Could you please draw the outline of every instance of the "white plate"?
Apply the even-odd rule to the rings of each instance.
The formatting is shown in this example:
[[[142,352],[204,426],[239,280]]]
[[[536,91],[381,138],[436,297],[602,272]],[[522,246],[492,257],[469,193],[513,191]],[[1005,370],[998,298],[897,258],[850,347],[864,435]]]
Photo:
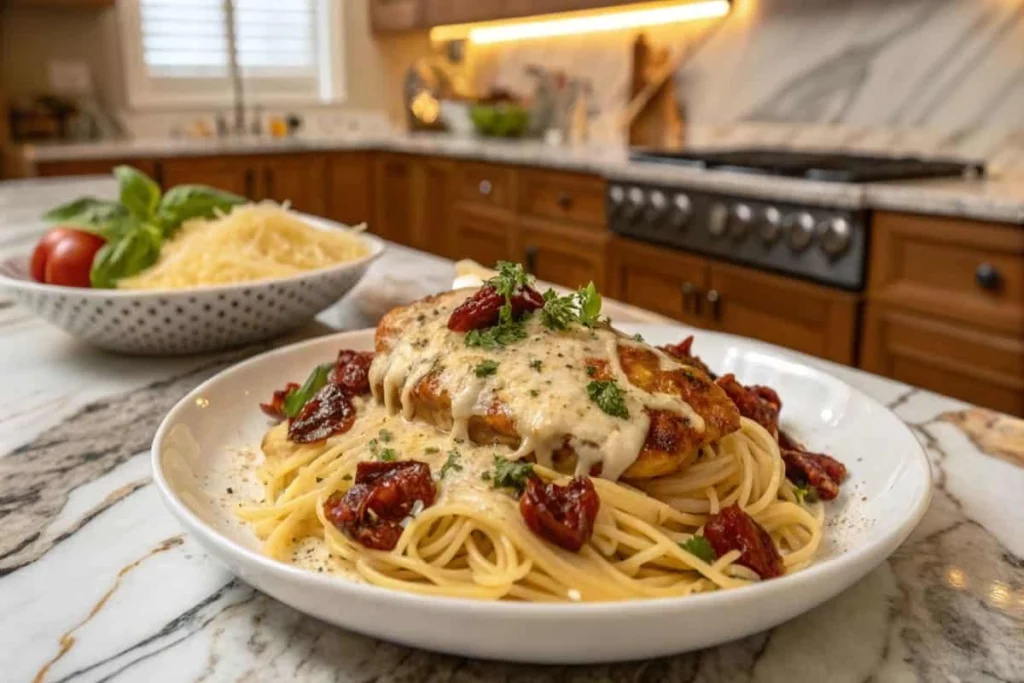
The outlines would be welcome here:
[[[352,630],[413,646],[465,656],[542,663],[586,663],[647,658],[714,645],[769,628],[806,611],[844,590],[891,554],[918,523],[930,500],[931,480],[927,458],[911,431],[887,409],[858,391],[776,347],[728,335],[696,331],[695,351],[717,372],[734,372],[742,382],[772,385],[783,398],[783,422],[814,449],[831,452],[848,466],[850,475],[839,498],[828,506],[827,540],[815,565],[795,574],[740,589],[686,597],[611,603],[555,605],[476,601],[409,594],[356,583],[344,578],[312,573],[262,556],[257,539],[222,507],[223,477],[239,447],[258,445],[268,423],[256,404],[288,381],[301,380],[315,364],[333,359],[340,348],[372,349],[372,329],[334,335],[269,352],[222,372],[186,396],[167,416],[156,435],[153,447],[154,478],[171,511],[203,546],[246,582],[294,608]],[[678,342],[687,332],[679,326],[623,326],[628,333],[640,332],[650,343]]]
[[[0,262],[0,289],[7,289],[13,297],[41,317],[72,335],[100,348],[123,353],[154,355],[171,355],[206,352],[259,341],[280,335],[312,320],[316,314],[339,300],[357,284],[371,264],[386,249],[381,239],[362,234],[370,253],[359,259],[285,278],[253,282],[170,290],[125,290],[78,288],[44,284],[33,281],[29,274],[29,255],[23,255]],[[342,224],[308,215],[298,214],[313,227],[326,230],[348,228]]]

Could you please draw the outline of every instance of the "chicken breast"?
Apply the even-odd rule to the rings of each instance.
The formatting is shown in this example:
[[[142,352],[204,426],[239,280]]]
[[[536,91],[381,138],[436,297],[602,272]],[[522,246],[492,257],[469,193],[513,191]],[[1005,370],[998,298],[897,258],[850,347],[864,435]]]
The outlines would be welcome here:
[[[447,328],[448,317],[475,290],[460,290],[436,295],[391,311],[381,320],[376,333],[376,356],[370,374],[373,396],[409,419],[421,420],[479,444],[502,444],[517,450],[517,457],[528,457],[560,470],[619,478],[652,478],[677,471],[695,460],[700,447],[739,429],[739,412],[723,390],[699,369],[683,365],[650,346],[623,335],[603,324],[592,329],[576,324],[560,331],[547,328],[537,312],[521,320],[521,338],[504,345],[481,344]]]

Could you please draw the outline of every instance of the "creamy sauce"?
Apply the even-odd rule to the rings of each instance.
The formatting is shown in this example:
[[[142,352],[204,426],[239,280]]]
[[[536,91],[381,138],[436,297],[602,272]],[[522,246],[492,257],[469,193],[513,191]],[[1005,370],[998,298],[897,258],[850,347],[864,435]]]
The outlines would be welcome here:
[[[398,321],[401,329],[388,352],[376,355],[369,374],[375,397],[391,415],[401,414],[408,421],[415,417],[416,403],[410,399],[418,383],[436,371],[437,388],[450,396],[453,438],[468,440],[469,420],[496,408],[509,418],[518,433],[521,445],[507,456],[515,460],[533,454],[538,463],[551,468],[553,454],[568,443],[577,455],[576,474],[588,474],[595,465],[601,465],[601,476],[615,481],[634,463],[646,439],[650,423],[646,408],[680,413],[697,431],[704,431],[704,420],[684,401],[673,395],[647,392],[629,382],[618,359],[618,344],[638,344],[609,329],[590,329],[575,324],[565,331],[552,331],[543,326],[539,313],[526,319],[527,338],[502,348],[488,349],[466,346],[464,334],[449,331],[446,325],[451,312],[466,297],[452,297],[443,303],[414,304],[404,311],[407,317]],[[588,396],[587,386],[592,380],[586,370],[588,358],[605,360],[622,394],[629,419],[609,415]],[[485,360],[498,364],[493,374],[477,377],[477,369]]]

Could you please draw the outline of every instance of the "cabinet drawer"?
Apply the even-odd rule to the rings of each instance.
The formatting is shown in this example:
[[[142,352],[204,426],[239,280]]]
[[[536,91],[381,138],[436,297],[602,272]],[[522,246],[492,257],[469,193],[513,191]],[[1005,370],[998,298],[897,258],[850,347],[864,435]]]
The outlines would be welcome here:
[[[460,199],[473,204],[501,208],[511,208],[513,204],[513,195],[514,173],[512,169],[485,164],[468,163],[459,166],[456,175],[456,196]]]
[[[873,220],[873,241],[869,295],[871,299],[1001,331],[1019,333],[1024,331],[1024,231],[1020,227],[904,214],[878,213]]]
[[[613,237],[609,249],[609,295],[636,306],[684,321],[694,326],[706,326],[701,314],[700,299],[707,288],[709,279],[708,262],[701,257],[685,254],[619,237]]]
[[[890,377],[907,383],[1015,415],[1024,415],[1024,340],[1016,336],[984,331],[883,304],[869,303],[867,310],[862,349],[862,369]]]
[[[520,179],[520,208],[523,213],[539,217],[552,219],[562,222],[571,222],[603,228],[606,223],[605,208],[605,186],[603,181],[595,177],[577,174],[536,171],[522,172]]]

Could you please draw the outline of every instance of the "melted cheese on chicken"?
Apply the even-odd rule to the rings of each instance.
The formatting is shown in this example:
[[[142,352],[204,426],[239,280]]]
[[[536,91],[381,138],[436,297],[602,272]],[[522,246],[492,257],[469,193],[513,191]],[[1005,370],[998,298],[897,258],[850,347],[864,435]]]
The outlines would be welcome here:
[[[450,312],[472,292],[461,292],[457,295],[421,306],[383,351],[380,347],[370,369],[370,384],[375,396],[391,414],[400,414],[408,421],[417,416],[416,393],[426,381],[450,403],[452,436],[468,440],[473,416],[506,417],[520,438],[510,458],[517,459],[533,454],[539,464],[553,468],[555,453],[569,446],[576,455],[576,474],[583,475],[599,470],[601,477],[616,480],[637,460],[651,425],[648,410],[667,411],[681,416],[689,429],[703,434],[706,423],[688,402],[673,394],[647,391],[633,384],[623,370],[618,351],[620,346],[639,345],[649,352],[651,348],[627,338],[608,327],[590,329],[576,324],[561,332],[545,328],[538,313],[525,320],[526,339],[495,349],[466,346],[466,335],[447,329]],[[628,418],[608,414],[588,395],[588,361],[603,360],[620,391]],[[659,365],[681,367],[657,351]],[[488,362],[498,364],[491,373],[487,371]]]

